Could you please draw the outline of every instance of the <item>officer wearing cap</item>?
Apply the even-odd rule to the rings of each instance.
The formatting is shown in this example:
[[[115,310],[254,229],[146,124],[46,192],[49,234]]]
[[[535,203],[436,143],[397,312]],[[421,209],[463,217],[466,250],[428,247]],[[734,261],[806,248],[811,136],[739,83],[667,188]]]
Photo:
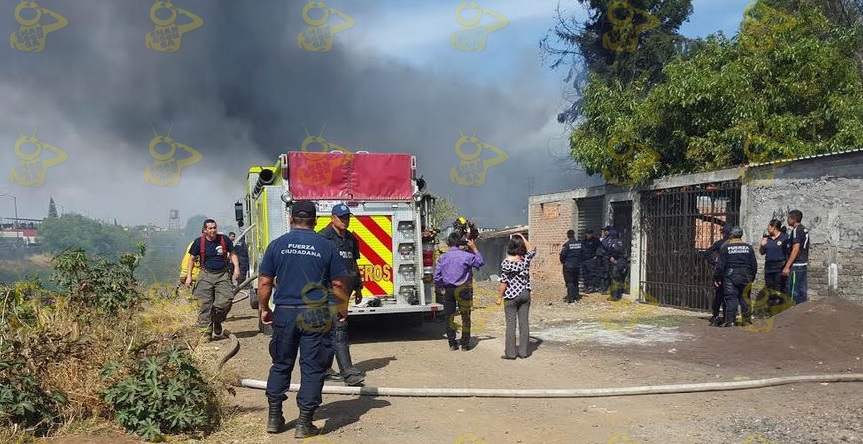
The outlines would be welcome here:
[[[348,275],[348,292],[353,292],[356,304],[362,302],[362,290],[363,286],[357,262],[360,257],[359,243],[355,236],[348,229],[352,214],[349,207],[343,203],[333,206],[330,224],[318,233],[333,243],[340,256],[344,260]],[[340,373],[332,379],[342,379],[346,385],[353,386],[359,385],[363,382],[365,375],[361,370],[353,366],[349,348],[349,343],[347,325],[347,319],[337,321],[334,327],[332,337],[335,359],[339,367]]]
[[[754,248],[750,245],[742,241],[743,232],[740,227],[734,226],[730,231],[729,240],[720,247],[718,260],[714,272],[714,279],[717,285],[721,283],[723,287],[726,307],[725,318],[722,327],[734,327],[739,303],[741,309],[742,325],[751,324],[751,314],[748,301],[751,284],[754,280],[757,272],[757,261]]]
[[[725,312],[726,308],[725,304],[724,289],[721,282],[718,283],[714,282],[714,296],[711,307],[712,309],[712,315],[710,322],[710,326],[719,326],[724,323],[724,318],[719,317],[720,310]],[[722,237],[714,242],[708,249],[702,252],[702,256],[707,260],[711,267],[715,267],[717,263],[719,251],[722,246],[729,238],[731,229],[731,225],[727,224],[722,226]]]
[[[596,252],[600,245],[599,239],[594,236],[594,230],[588,228],[585,232],[585,236],[582,242],[582,249],[583,257],[581,263],[581,273],[583,277],[585,289],[586,293],[592,293],[596,291],[599,286],[597,282],[596,262],[595,259]]]
[[[259,268],[258,291],[260,321],[264,324],[274,326],[269,348],[272,364],[267,381],[266,394],[269,405],[267,433],[280,433],[285,425],[282,413],[282,405],[289,387],[291,374],[299,351],[301,371],[301,381],[297,396],[299,416],[295,426],[295,438],[303,438],[318,435],[320,430],[312,423],[314,412],[322,402],[322,393],[326,372],[333,360],[330,330],[334,322],[347,317],[348,277],[344,262],[331,242],[314,232],[316,209],[314,202],[303,200],[292,203],[290,214],[290,231],[271,242],[265,252]],[[272,293],[275,309],[271,310],[268,304]],[[273,295],[273,281],[279,283]]]
[[[559,259],[563,269],[563,275],[566,288],[566,296],[564,300],[570,305],[580,299],[578,288],[579,282],[579,275],[583,254],[581,241],[576,239],[574,230],[567,230],[567,240],[563,245],[559,254]]]

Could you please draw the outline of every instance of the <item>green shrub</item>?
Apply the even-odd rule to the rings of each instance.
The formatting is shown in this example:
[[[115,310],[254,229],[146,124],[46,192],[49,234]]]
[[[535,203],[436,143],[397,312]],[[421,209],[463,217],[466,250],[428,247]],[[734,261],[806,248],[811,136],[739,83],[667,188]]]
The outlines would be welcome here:
[[[66,401],[65,395],[57,391],[43,389],[37,377],[30,372],[25,360],[12,358],[16,349],[20,349],[20,345],[9,341],[1,341],[0,346],[0,425],[7,427],[16,426],[42,435],[53,426],[59,423],[60,409]]]
[[[216,393],[201,375],[187,351],[171,346],[160,353],[144,355],[135,363],[129,377],[112,384],[101,394],[102,398],[114,408],[116,421],[129,430],[148,440],[160,439],[169,434],[209,433],[218,425],[219,417]],[[102,370],[102,377],[109,379],[122,368],[117,362],[108,362]]]

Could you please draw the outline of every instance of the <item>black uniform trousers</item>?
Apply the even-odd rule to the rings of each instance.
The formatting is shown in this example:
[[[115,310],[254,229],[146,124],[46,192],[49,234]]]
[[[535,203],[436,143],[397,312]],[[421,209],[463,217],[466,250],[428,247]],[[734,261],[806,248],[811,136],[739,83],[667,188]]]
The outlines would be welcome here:
[[[726,309],[725,310],[725,324],[734,323],[737,315],[739,304],[742,317],[743,323],[751,322],[751,315],[749,303],[751,278],[742,273],[732,272],[724,276],[723,284]]]
[[[299,408],[303,410],[313,410],[322,404],[322,391],[327,370],[330,366],[333,358],[333,350],[331,342],[331,329],[338,315],[336,306],[310,308],[304,305],[291,306],[277,305],[273,313],[273,332],[269,346],[272,363],[267,381],[266,396],[270,403],[280,403],[287,399],[286,393],[290,386],[290,378],[299,352],[301,379],[296,401]]]
[[[614,284],[614,288],[609,296],[616,300],[621,300],[624,290],[627,286],[626,278],[627,276],[627,260],[620,258],[622,259],[617,259],[617,263],[611,263],[609,260],[609,272],[611,280]]]
[[[724,292],[724,284],[720,283],[719,287],[714,287],[714,297],[712,303],[712,314],[713,318],[718,318],[721,311],[726,311],[725,299]]]
[[[563,270],[563,275],[567,290],[566,301],[569,303],[574,302],[580,299],[579,290],[579,281],[580,265],[564,265]]]

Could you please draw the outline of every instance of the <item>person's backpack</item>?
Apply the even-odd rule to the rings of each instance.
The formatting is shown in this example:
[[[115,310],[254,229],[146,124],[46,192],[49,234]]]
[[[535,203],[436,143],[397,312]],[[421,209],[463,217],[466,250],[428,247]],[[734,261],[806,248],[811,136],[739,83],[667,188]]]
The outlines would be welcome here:
[[[206,236],[202,234],[200,242],[200,261],[202,265],[205,261],[205,248]],[[223,259],[227,261],[227,255],[228,253],[224,235],[217,234],[223,253],[222,255]]]

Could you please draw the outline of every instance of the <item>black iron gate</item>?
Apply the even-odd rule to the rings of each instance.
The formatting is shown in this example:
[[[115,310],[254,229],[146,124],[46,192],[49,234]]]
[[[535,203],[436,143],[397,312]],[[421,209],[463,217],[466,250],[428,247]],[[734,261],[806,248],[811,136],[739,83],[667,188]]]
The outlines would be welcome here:
[[[712,281],[713,270],[702,254],[713,242],[721,237],[721,227],[727,223],[734,225],[739,224],[740,199],[740,184],[737,180],[641,192],[641,221],[645,269],[645,273],[640,283],[640,290],[655,298],[663,305],[700,310],[709,310],[714,291]]]

